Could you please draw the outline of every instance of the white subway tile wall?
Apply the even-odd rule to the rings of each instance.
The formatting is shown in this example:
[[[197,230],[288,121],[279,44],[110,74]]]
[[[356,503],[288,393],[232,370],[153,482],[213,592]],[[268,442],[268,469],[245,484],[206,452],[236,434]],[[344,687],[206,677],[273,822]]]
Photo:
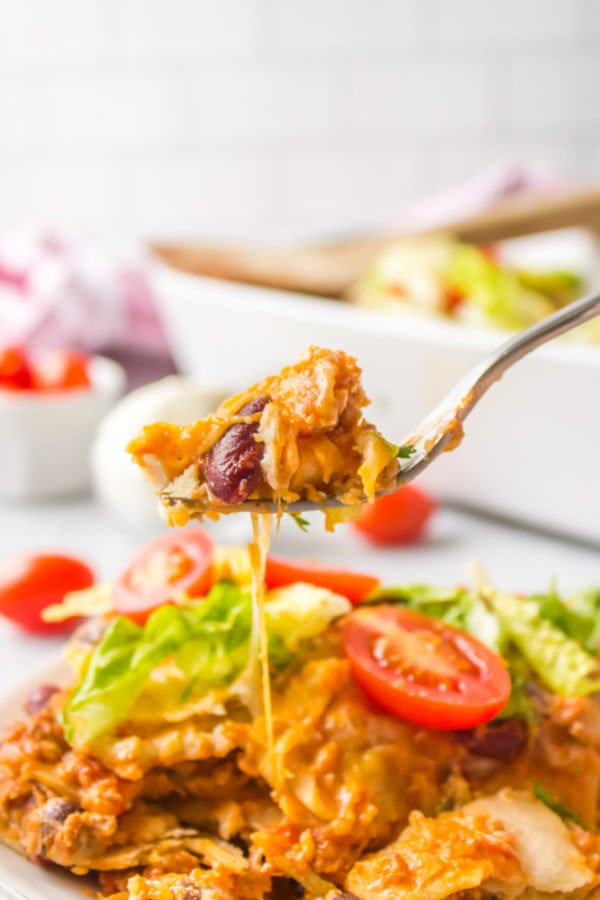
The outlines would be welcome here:
[[[122,236],[188,236],[350,232],[393,222],[407,205],[429,192],[501,161],[545,161],[565,178],[581,182],[597,179],[600,169],[600,0],[51,0],[0,0],[0,228],[31,218]]]

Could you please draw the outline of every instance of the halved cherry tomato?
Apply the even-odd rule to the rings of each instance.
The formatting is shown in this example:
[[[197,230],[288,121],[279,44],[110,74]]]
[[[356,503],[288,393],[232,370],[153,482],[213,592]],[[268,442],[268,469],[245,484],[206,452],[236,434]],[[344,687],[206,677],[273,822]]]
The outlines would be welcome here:
[[[369,574],[355,572],[341,568],[335,568],[315,561],[288,559],[269,555],[266,561],[265,582],[268,589],[287,585],[296,582],[304,582],[326,588],[345,597],[353,603],[359,603],[380,586],[380,580],[376,577]]]
[[[138,621],[144,621],[152,611],[163,604],[176,601],[178,594],[184,592],[193,597],[204,596],[213,584],[213,578],[211,566],[214,548],[214,543],[210,535],[201,528],[189,528],[163,534],[140,549],[116,582],[113,596],[115,608],[125,615]]]
[[[470,728],[492,719],[506,705],[511,689],[510,678],[501,658],[494,652],[469,634],[420,613],[400,606],[381,605],[354,610],[342,621],[342,642],[356,680],[370,697],[386,711],[419,725],[440,729],[459,729]]]
[[[380,545],[389,545],[415,542],[421,537],[430,518],[437,506],[436,502],[423,489],[408,483],[392,493],[381,496],[371,503],[364,506],[359,516],[352,524],[373,543]]]
[[[35,356],[32,365],[33,388],[39,390],[62,390],[89,386],[91,382],[88,369],[89,358],[83,354],[59,349],[45,351]]]
[[[71,630],[80,619],[74,617],[59,623],[47,623],[40,618],[41,611],[50,604],[60,603],[68,592],[86,588],[94,584],[94,576],[92,570],[83,562],[69,555],[18,555],[0,561],[0,614],[9,619],[27,631],[39,633],[57,633]]]
[[[11,390],[16,390],[31,389],[33,378],[32,373],[26,353],[21,347],[15,346],[6,348],[0,352],[0,387]]]

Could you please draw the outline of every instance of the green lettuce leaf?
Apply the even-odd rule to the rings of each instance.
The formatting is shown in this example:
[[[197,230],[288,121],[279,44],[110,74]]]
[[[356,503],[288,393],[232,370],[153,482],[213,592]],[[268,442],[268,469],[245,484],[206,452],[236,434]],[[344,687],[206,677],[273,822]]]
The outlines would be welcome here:
[[[216,584],[202,603],[183,612],[191,626],[188,634],[174,653],[174,662],[187,678],[187,684],[182,701],[194,693],[227,686],[240,673],[247,661],[252,624],[251,619],[251,605],[249,589],[241,589],[232,583],[223,582]]]
[[[583,696],[600,690],[600,672],[598,661],[573,638],[568,635],[548,618],[544,618],[536,601],[507,594],[489,593],[488,602],[498,617],[501,631],[507,641],[513,643],[543,683],[555,693],[562,696]]]
[[[520,268],[514,271],[520,282],[525,288],[539,292],[549,297],[556,309],[576,299],[584,287],[583,279],[580,274],[565,270],[535,271]]]
[[[550,300],[542,292],[524,287],[515,272],[508,268],[499,266],[477,247],[456,241],[452,247],[449,266],[446,272],[447,279],[460,294],[467,298],[469,305],[478,310],[483,318],[501,327],[517,330],[528,326],[540,320],[555,310]]]
[[[321,587],[298,582],[269,592],[268,601],[265,606],[265,614],[269,639],[269,658],[271,665],[277,668],[287,665],[297,653],[303,641],[311,639],[324,631],[331,622],[350,611],[351,605],[347,599]]]
[[[156,667],[168,659],[173,662],[180,677],[184,675],[186,687],[179,701],[184,702],[193,694],[201,695],[212,689],[231,686],[248,666],[252,631],[252,608],[250,590],[228,582],[217,583],[201,603],[185,607],[163,606],[156,610],[142,628],[125,618],[115,619],[107,628],[100,642],[92,653],[81,682],[64,708],[63,717],[67,739],[78,745],[88,745],[100,735],[113,729],[126,718]],[[304,584],[297,584],[268,593],[265,612],[269,642],[269,659],[274,668],[286,665],[296,656],[302,641],[318,635],[336,618],[348,611],[350,606],[347,600],[324,589]]]
[[[173,616],[168,610],[180,612],[173,607],[162,607],[151,616],[144,630],[125,618],[118,618],[110,624],[87,666],[83,680],[62,712],[67,740],[72,741],[76,736],[85,743],[124,717],[131,704],[140,692],[150,672],[162,659],[181,645],[183,626],[180,616]]]
[[[589,589],[570,596],[562,600],[553,585],[547,594],[539,595],[534,595],[531,599],[537,602],[541,617],[551,621],[570,637],[578,641],[589,652],[595,655],[600,654],[600,589],[596,588]]]
[[[500,626],[497,618],[475,593],[462,587],[452,588],[442,588],[421,584],[414,584],[383,589],[372,596],[370,602],[400,602],[410,608],[424,613],[470,633],[487,645],[498,651],[500,650]]]

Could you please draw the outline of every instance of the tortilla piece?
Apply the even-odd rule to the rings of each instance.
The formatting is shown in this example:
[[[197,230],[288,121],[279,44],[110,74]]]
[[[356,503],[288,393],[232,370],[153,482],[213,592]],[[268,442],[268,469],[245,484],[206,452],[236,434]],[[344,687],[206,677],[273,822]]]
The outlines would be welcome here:
[[[594,895],[600,881],[597,871],[597,840],[587,860],[577,845],[573,830],[567,827],[558,815],[528,793],[506,790],[492,796],[479,798],[459,810],[428,819],[420,812],[412,812],[408,825],[393,843],[357,862],[346,879],[345,885],[364,900],[441,900],[458,895],[462,897],[497,896],[511,898],[573,897],[578,899]]]

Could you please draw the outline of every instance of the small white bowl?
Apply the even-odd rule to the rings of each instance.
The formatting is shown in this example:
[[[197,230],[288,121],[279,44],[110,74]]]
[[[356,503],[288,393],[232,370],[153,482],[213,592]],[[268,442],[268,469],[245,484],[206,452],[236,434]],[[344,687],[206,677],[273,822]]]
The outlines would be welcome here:
[[[125,371],[119,364],[107,358],[96,356],[91,359],[89,367],[91,386],[54,392],[0,390],[0,498],[20,500],[48,498],[80,492],[88,488],[91,482],[90,451],[98,424],[124,390],[126,381]]]

